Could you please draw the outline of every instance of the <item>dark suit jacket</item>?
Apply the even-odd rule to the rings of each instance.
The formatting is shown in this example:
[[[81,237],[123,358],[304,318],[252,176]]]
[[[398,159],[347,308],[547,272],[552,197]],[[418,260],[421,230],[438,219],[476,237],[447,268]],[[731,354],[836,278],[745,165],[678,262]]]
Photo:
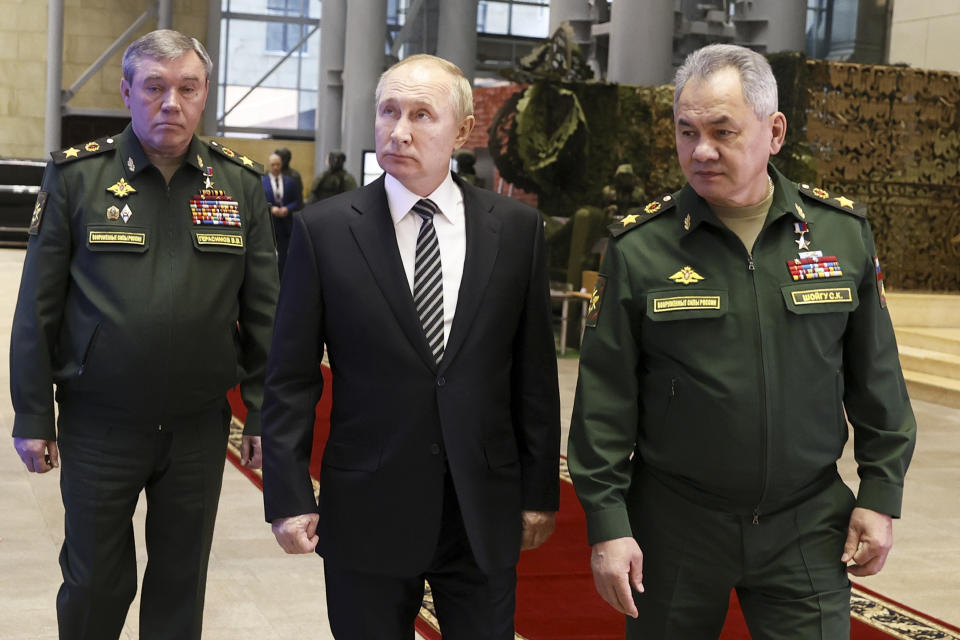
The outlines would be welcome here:
[[[352,569],[382,574],[409,576],[424,572],[432,558],[439,534],[445,470],[450,469],[474,557],[485,572],[512,566],[519,558],[522,510],[557,510],[559,497],[559,400],[542,221],[536,209],[457,180],[465,199],[466,257],[455,318],[440,366],[434,361],[421,328],[402,264],[382,178],[371,185],[313,204],[295,219],[289,257],[290,269],[282,285],[268,370],[263,414],[264,492],[266,520],[320,510],[318,553]],[[333,376],[331,430],[323,460],[319,505],[315,502],[308,472],[315,405],[323,389],[320,366],[325,343]]]
[[[268,206],[286,206],[291,214],[301,209],[303,196],[297,189],[295,181],[290,176],[280,175],[283,182],[283,195],[282,199],[276,197],[273,186],[273,176],[268,173],[262,176],[262,181]],[[292,230],[292,214],[282,219],[271,215],[277,235],[289,238]]]

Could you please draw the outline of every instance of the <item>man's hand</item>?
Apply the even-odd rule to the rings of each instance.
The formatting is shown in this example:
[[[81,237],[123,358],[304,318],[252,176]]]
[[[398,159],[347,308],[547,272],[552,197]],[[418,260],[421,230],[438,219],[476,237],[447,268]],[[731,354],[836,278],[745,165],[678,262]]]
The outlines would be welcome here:
[[[49,440],[33,438],[26,438],[14,437],[14,447],[29,472],[45,473],[59,466],[59,454],[56,440]]]
[[[537,548],[548,539],[555,529],[556,521],[556,512],[530,511],[522,511],[522,532],[521,551]]]
[[[638,618],[638,613],[631,590],[631,586],[639,593],[643,593],[642,575],[643,555],[635,539],[631,537],[624,537],[597,543],[592,547],[591,564],[597,591],[605,601],[618,611],[634,618]]]
[[[892,516],[860,507],[855,507],[852,512],[849,523],[847,536],[841,561],[846,564],[852,560],[855,563],[846,569],[850,574],[861,577],[877,574],[882,568],[893,544]]]
[[[300,554],[314,552],[319,540],[316,531],[319,520],[319,513],[310,513],[286,518],[279,518],[272,521],[272,530],[280,546],[289,554]]]
[[[241,465],[245,466],[252,469],[260,469],[262,466],[262,461],[261,436],[242,436],[241,459]]]

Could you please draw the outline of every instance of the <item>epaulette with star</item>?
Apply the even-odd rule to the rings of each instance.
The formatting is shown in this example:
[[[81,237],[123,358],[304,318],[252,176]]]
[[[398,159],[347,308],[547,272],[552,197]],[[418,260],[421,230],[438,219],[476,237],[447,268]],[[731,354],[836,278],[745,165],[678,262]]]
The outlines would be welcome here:
[[[111,150],[115,149],[115,142],[113,136],[108,136],[79,145],[74,145],[62,150],[51,152],[51,156],[55,164],[58,165],[75,160],[81,159],[102,153]]]
[[[208,143],[210,147],[216,151],[221,155],[231,160],[237,164],[250,170],[262,176],[265,172],[264,166],[249,158],[245,155],[238,154],[230,148],[226,147],[214,140],[210,140]]]
[[[812,200],[858,217],[866,218],[867,214],[867,204],[860,202],[856,202],[841,195],[831,194],[827,191],[819,187],[812,187],[808,184],[802,182],[798,187],[799,192]]]
[[[632,209],[620,220],[608,226],[608,229],[613,237],[617,237],[646,222],[675,206],[675,200],[672,195],[668,194],[647,204],[641,209]]]

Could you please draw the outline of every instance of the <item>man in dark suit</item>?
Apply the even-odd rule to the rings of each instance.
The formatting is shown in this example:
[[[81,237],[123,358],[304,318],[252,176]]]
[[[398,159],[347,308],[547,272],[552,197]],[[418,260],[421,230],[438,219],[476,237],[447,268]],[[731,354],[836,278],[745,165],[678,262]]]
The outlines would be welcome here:
[[[272,217],[277,248],[279,273],[282,277],[292,230],[292,214],[302,208],[302,194],[297,188],[294,179],[282,173],[282,159],[278,153],[274,153],[269,157],[268,168],[268,173],[262,177],[266,198]]]
[[[329,622],[336,638],[412,638],[425,577],[430,583],[442,631],[447,640],[513,638],[515,567],[521,549],[539,546],[553,531],[559,495],[559,400],[541,217],[534,209],[452,178],[449,156],[466,141],[474,124],[471,87],[455,64],[421,54],[402,61],[383,74],[377,88],[376,150],[386,174],[371,185],[317,203],[296,218],[268,368],[264,418],[264,491],[266,515],[281,546],[289,553],[319,552],[325,559]],[[308,470],[315,405],[323,389],[320,366],[325,344],[334,378],[331,430],[323,460],[319,506],[315,500]]]

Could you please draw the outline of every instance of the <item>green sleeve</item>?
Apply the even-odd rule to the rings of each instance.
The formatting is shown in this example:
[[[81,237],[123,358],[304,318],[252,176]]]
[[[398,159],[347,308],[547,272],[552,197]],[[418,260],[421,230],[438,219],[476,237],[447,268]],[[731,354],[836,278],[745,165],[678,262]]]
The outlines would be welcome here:
[[[626,504],[626,494],[630,483],[632,467],[631,457],[636,447],[639,417],[637,368],[639,353],[634,327],[640,324],[633,316],[635,304],[624,259],[618,241],[611,241],[604,262],[599,282],[602,287],[595,327],[586,328],[581,354],[579,375],[568,443],[568,464],[578,497],[586,512],[589,544],[632,535]]]
[[[40,218],[32,223],[11,334],[10,359],[11,396],[14,410],[13,437],[56,439],[53,389],[53,359],[59,336],[64,311],[72,250],[67,191],[61,170],[51,162],[47,167],[38,201]]]
[[[854,432],[854,451],[860,478],[858,506],[899,517],[901,508],[904,477],[913,452],[916,435],[916,423],[902,373],[892,323],[879,289],[874,259],[876,252],[869,224],[863,223],[861,239],[866,256],[865,275],[858,288],[859,306],[851,315],[844,339],[844,377],[845,383],[844,406]]]
[[[239,325],[242,348],[242,367],[245,375],[241,381],[241,393],[247,412],[243,435],[260,436],[261,424],[260,415],[263,397],[265,367],[271,339],[279,285],[277,261],[272,229],[263,187],[251,174],[245,185],[246,198],[251,207],[247,222],[248,226],[244,281],[239,294]]]

